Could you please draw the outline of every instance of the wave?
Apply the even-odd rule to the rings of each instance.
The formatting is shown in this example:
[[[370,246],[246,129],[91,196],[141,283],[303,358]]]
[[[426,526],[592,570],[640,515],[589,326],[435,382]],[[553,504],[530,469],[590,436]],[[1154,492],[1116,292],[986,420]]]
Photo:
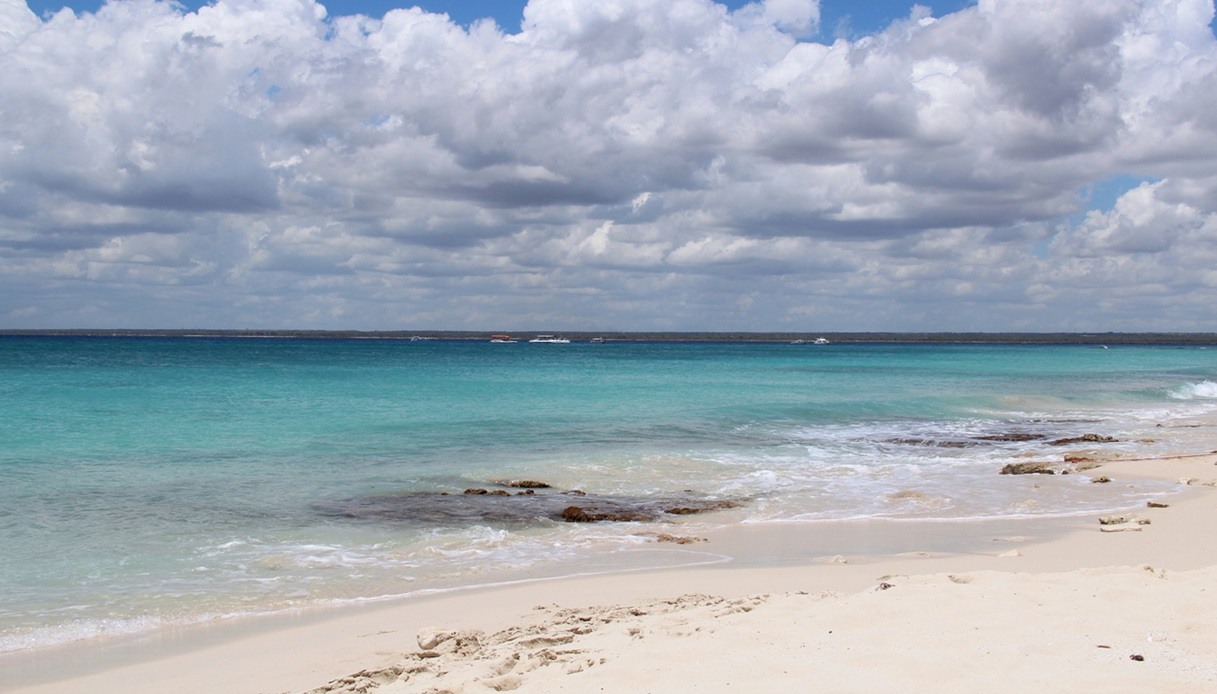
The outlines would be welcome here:
[[[1217,399],[1217,382],[1207,380],[1197,383],[1189,383],[1172,390],[1169,394],[1171,398],[1184,400],[1207,399]]]
[[[235,612],[227,615],[208,613],[201,614],[191,617],[173,618],[151,615],[143,615],[124,617],[108,617],[82,618],[57,624],[21,627],[0,633],[0,654],[33,650],[101,637],[134,636],[150,633],[170,625],[187,625],[252,614]]]

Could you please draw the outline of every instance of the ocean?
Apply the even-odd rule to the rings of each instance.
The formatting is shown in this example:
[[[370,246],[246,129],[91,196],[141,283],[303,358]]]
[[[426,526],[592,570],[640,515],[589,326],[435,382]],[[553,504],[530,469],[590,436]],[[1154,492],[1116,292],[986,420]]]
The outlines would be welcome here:
[[[1191,425],[1217,411],[1217,349],[1183,345],[1064,345],[865,343],[574,342],[570,344],[495,344],[481,340],[440,340],[33,336],[1,336],[0,352],[0,653],[36,649],[88,638],[140,633],[172,625],[346,603],[532,577],[708,561],[704,550],[654,552],[656,533],[695,535],[739,523],[836,523],[847,519],[938,520],[1067,515],[1126,509],[1176,488],[1162,483],[1092,484],[1087,476],[998,475],[1003,465],[1095,449],[1138,457],[1213,450],[1208,430]],[[567,523],[562,512],[572,506],[639,520]],[[1089,434],[1116,440],[1059,445],[1052,442]],[[550,487],[509,486],[525,479]]]

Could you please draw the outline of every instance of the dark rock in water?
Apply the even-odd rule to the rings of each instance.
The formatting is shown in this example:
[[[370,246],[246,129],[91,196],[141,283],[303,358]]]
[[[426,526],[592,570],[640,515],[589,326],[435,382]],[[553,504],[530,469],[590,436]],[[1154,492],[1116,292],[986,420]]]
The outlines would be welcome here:
[[[1111,479],[1106,476],[1099,476],[1091,479],[1091,483],[1110,483]]]
[[[1045,435],[1025,432],[1012,432],[1008,433],[979,436],[975,438],[980,441],[1003,442],[1021,442],[1039,440],[1047,438]]]
[[[593,505],[586,503],[580,506],[570,506],[562,511],[562,520],[569,522],[635,521],[652,521],[662,519],[662,515],[689,515],[740,507],[738,503],[730,501],[719,501],[703,500],[687,502],[682,505],[666,507],[650,503],[627,505],[614,500],[607,503],[603,500]]]
[[[1079,471],[1098,467],[1098,461],[1101,460],[1093,455],[1083,454],[1068,454],[1063,457],[1064,462],[1075,465]]]
[[[675,515],[690,515],[719,510],[738,508],[740,504],[730,501],[715,501],[697,507],[684,506],[665,509],[665,513]]]
[[[1044,474],[1053,475],[1058,473],[1051,467],[1052,463],[1046,462],[1033,461],[1029,462],[1011,463],[1006,465],[1001,469],[1000,474],[1007,475],[1040,474]]]
[[[506,480],[504,481],[497,481],[494,483],[506,487],[528,489],[548,489],[553,487],[548,483],[532,480]]]
[[[506,491],[471,488],[459,495],[442,492],[413,492],[369,496],[317,504],[316,509],[322,515],[359,521],[459,526],[477,523],[496,523],[512,525],[532,525],[549,522],[658,521],[689,513],[699,513],[737,507],[738,502],[709,499],[695,494],[675,493],[660,497],[626,497],[590,495],[579,491],[577,505],[572,505],[571,493],[538,491],[530,489],[512,494]]]
[[[570,522],[591,522],[597,519],[580,507],[574,506],[570,506],[563,510],[562,515],[563,520]]]
[[[1059,439],[1048,442],[1048,445],[1056,446],[1069,445],[1079,443],[1108,443],[1117,442],[1116,438],[1108,436],[1102,436],[1095,434],[1086,434],[1081,436],[1064,438]]]
[[[882,440],[885,443],[904,445],[928,446],[942,448],[962,448],[979,445],[975,442],[950,440],[941,440],[911,437],[912,438],[894,438]]]
[[[586,492],[577,489],[575,490],[568,490],[563,494],[578,496],[585,496]]]
[[[613,509],[607,510],[581,507],[577,506],[570,506],[563,510],[561,516],[563,521],[581,523],[611,521],[651,521],[656,519],[656,514],[640,511],[629,511],[621,509]]]
[[[883,443],[924,446],[943,448],[965,448],[985,445],[991,443],[1022,442],[1043,440],[1049,437],[1043,434],[1018,431],[981,435],[960,439],[944,438],[946,439],[913,437],[904,437],[885,439]]]

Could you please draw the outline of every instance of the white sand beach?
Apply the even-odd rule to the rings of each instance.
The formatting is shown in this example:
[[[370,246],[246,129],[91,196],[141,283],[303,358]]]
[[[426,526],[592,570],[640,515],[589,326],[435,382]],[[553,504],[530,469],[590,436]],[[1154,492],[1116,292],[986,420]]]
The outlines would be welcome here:
[[[737,527],[686,547],[707,557],[769,556],[765,561],[723,561],[692,568],[543,580],[348,608],[195,627],[104,648],[88,643],[6,661],[6,692],[360,692],[599,691],[612,692],[804,690],[843,692],[996,690],[1217,691],[1217,502],[1217,454],[1194,454],[1165,458],[1113,461],[1080,474],[1109,477],[1111,485],[1140,476],[1181,483],[1179,492],[1162,500],[1167,506],[1138,509],[1124,522],[1101,526],[1099,516],[950,523],[860,521]],[[900,552],[811,556],[826,532],[867,539],[858,546],[893,546]],[[920,541],[945,537],[967,551],[915,550]]]

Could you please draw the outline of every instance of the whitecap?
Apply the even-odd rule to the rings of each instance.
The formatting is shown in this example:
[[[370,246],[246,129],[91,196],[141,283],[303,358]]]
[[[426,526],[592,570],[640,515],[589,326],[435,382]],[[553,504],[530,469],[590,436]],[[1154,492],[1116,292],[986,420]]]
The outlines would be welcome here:
[[[1217,399],[1217,382],[1206,380],[1198,383],[1188,383],[1173,390],[1168,394],[1171,398],[1184,400],[1203,399]]]

